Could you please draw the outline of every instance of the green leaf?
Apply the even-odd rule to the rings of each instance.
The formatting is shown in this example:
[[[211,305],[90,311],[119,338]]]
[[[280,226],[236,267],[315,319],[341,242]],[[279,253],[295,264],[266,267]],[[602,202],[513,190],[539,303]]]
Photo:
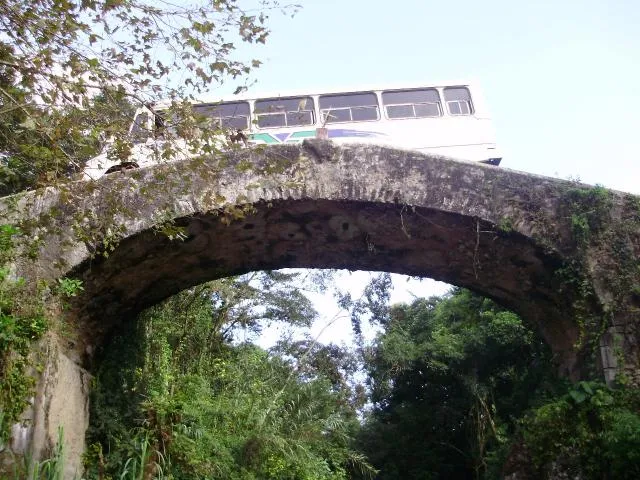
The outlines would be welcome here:
[[[580,391],[576,390],[570,390],[569,393],[570,397],[574,400],[576,404],[581,404],[587,398],[585,394]]]
[[[27,130],[36,130],[37,126],[37,124],[33,118],[32,117],[28,117],[19,125],[23,128]]]
[[[590,395],[593,395],[593,391],[589,383],[584,381],[581,381],[579,384],[586,393]]]

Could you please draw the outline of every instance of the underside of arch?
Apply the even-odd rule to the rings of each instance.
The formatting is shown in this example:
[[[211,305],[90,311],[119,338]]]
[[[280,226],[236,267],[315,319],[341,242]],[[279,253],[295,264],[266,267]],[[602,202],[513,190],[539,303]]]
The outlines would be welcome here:
[[[294,267],[383,271],[426,277],[469,288],[492,298],[515,311],[538,327],[557,355],[562,369],[571,376],[577,376],[574,348],[579,333],[554,273],[562,261],[526,236],[513,232],[503,233],[491,223],[476,217],[437,210],[398,204],[355,201],[305,199],[262,202],[243,206],[245,214],[235,219],[217,212],[193,215],[175,219],[175,226],[183,228],[187,239],[171,240],[158,230],[147,230],[126,239],[106,258],[97,257],[80,265],[75,273],[84,280],[85,291],[77,306],[77,311],[91,337],[85,342],[96,342],[115,324],[188,287],[221,277],[253,271]]]

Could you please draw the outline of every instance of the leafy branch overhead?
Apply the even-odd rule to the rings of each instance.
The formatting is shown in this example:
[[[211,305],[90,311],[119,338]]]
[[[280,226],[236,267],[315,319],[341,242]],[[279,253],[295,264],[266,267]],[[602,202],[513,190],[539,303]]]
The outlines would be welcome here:
[[[123,85],[131,94],[147,100],[157,94],[188,94],[184,85],[191,85],[197,92],[214,82],[222,82],[227,76],[233,78],[249,73],[257,61],[244,61],[233,57],[237,41],[264,43],[269,33],[266,24],[268,10],[279,7],[277,2],[263,1],[259,11],[248,12],[242,9],[235,0],[217,0],[177,3],[128,0],[82,1],[37,0],[28,2],[2,0],[0,4],[4,13],[2,21],[6,37],[3,47],[2,65],[19,73],[21,86],[40,96],[43,103],[54,105],[67,102],[81,104],[86,101],[92,89],[107,86]],[[168,86],[166,82],[171,72],[179,72],[180,85]]]
[[[272,11],[296,12],[296,5],[281,5],[275,0],[260,0],[254,9],[244,10],[237,0],[198,0],[178,2],[130,0],[0,0],[0,27],[3,32],[0,45],[0,195],[36,185],[46,184],[81,166],[83,161],[96,154],[96,144],[105,138],[122,139],[131,122],[132,107],[149,104],[160,99],[181,100],[190,99],[227,80],[245,76],[261,64],[259,60],[244,57],[237,48],[240,43],[264,43],[270,33],[266,23]],[[29,183],[16,185],[16,177],[31,176]]]

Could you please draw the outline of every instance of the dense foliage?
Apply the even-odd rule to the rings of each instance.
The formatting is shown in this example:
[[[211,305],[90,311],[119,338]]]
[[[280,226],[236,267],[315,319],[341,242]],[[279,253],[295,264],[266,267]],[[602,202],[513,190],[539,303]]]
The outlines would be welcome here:
[[[314,313],[308,302],[283,274],[263,274],[258,278],[226,279],[185,292],[146,312],[137,324],[129,324],[128,330],[115,337],[102,362],[92,400],[92,423],[89,434],[91,446],[87,458],[88,478],[136,478],[136,471],[150,477],[185,479],[217,478],[224,479],[346,479],[350,470],[371,471],[363,457],[351,449],[351,438],[358,424],[350,387],[342,376],[349,362],[334,363],[333,358],[346,359],[338,347],[314,348],[307,342],[280,343],[281,354],[269,353],[252,344],[230,342],[241,327],[257,328],[257,320],[280,321],[305,325],[312,319]]]
[[[409,305],[388,306],[388,283],[383,276],[373,280],[360,300],[342,302],[352,309],[354,324],[366,317],[382,328],[373,345],[361,344],[353,349],[319,344],[308,338],[294,341],[282,338],[270,352],[238,339],[274,321],[307,326],[315,313],[289,274],[271,273],[217,281],[185,292],[150,310],[115,336],[103,357],[92,399],[91,447],[86,457],[89,478],[134,478],[341,479],[354,478],[403,479],[476,478],[497,479],[514,472],[532,479],[569,475],[600,479],[637,478],[640,446],[640,394],[633,388],[610,389],[594,381],[570,384],[557,378],[549,348],[514,314],[464,289],[441,298],[418,299]],[[355,380],[367,374],[368,391]]]
[[[28,398],[35,380],[27,374],[32,343],[43,335],[47,328],[47,323],[43,310],[42,303],[29,297],[23,288],[24,280],[13,275],[9,264],[14,254],[14,237],[20,233],[18,229],[5,225],[0,225],[0,444],[8,439],[11,425],[17,421],[28,404]]]
[[[448,298],[417,299],[412,305],[401,305],[393,308],[382,333],[376,341],[368,360],[373,406],[361,435],[363,445],[375,466],[381,470],[380,479],[480,478],[494,459],[498,464],[504,455],[508,439],[515,429],[514,421],[529,407],[532,392],[552,378],[552,362],[547,348],[514,314],[499,307],[491,301],[464,290],[457,290]]]
[[[128,130],[134,109],[121,88],[103,89],[102,93],[89,100],[86,108],[69,106],[52,109],[37,103],[31,95],[16,82],[15,73],[0,62],[0,196],[57,183],[70,178],[74,178],[86,161],[99,153],[110,135]]]
[[[551,479],[560,477],[598,479],[638,478],[640,443],[640,392],[633,388],[610,389],[598,382],[583,382],[573,385],[556,378],[552,357],[546,345],[514,314],[466,290],[456,290],[448,297],[416,300],[413,304],[394,306],[367,358],[373,406],[360,433],[360,444],[374,466],[380,470],[379,479],[425,479],[478,478],[497,479],[516,472],[520,478]]]
[[[592,382],[580,382],[568,389],[566,393],[529,412],[524,421],[522,430],[523,444],[533,460],[526,468],[532,478],[554,478],[559,470],[574,476],[597,479],[637,479],[640,475],[640,390],[622,387],[612,390],[600,383]]]

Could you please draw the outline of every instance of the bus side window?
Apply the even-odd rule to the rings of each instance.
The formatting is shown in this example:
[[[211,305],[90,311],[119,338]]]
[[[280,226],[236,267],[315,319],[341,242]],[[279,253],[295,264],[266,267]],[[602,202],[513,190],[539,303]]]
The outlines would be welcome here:
[[[194,112],[199,115],[202,115],[213,120],[213,125],[235,131],[248,129],[249,125],[249,120],[250,108],[248,102],[229,102],[223,103],[198,105],[194,107]]]
[[[148,120],[149,118],[148,113],[140,113],[135,117],[130,133],[131,138],[134,143],[144,143],[148,139],[149,135]]]
[[[468,89],[464,87],[448,87],[444,89],[444,95],[448,110],[451,115],[471,115],[473,112],[473,108],[470,94]]]
[[[286,127],[311,125],[315,124],[313,99],[309,97],[293,97],[291,98],[280,98],[256,100],[254,106],[258,127],[265,128]]]
[[[324,95],[319,98],[319,104],[321,116],[323,124],[345,122],[371,121],[379,119],[379,115],[378,104],[376,96],[373,92],[367,92],[365,93],[360,93],[329,95]]]
[[[388,118],[393,119],[419,118],[430,117],[438,117],[442,115],[439,92],[435,89],[431,88],[429,89],[416,89],[410,90],[388,91],[383,92],[382,96],[385,109]]]

